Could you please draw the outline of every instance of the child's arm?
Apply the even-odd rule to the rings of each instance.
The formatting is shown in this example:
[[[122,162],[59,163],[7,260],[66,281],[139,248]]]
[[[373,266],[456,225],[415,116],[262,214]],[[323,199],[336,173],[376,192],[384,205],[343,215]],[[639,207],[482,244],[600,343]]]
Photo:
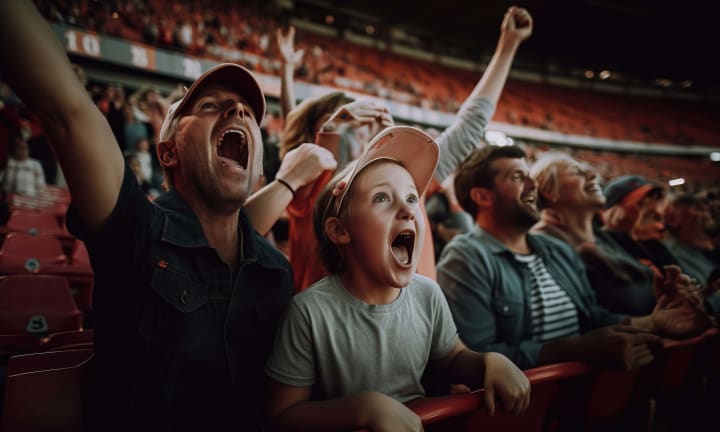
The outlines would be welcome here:
[[[530,383],[526,376],[505,356],[496,352],[480,353],[468,349],[459,339],[450,352],[444,357],[433,361],[432,367],[434,371],[448,377],[454,383],[464,383],[473,388],[484,386],[485,390],[485,401],[489,414],[493,416],[495,409],[495,395],[497,395],[506,411],[515,415],[522,413],[528,407],[530,400]]]
[[[403,404],[383,394],[371,391],[367,391],[344,397],[321,401],[311,401],[311,388],[285,385],[271,380],[268,409],[268,431],[323,431],[352,430],[366,428],[372,431],[422,431],[422,426],[419,417]]]

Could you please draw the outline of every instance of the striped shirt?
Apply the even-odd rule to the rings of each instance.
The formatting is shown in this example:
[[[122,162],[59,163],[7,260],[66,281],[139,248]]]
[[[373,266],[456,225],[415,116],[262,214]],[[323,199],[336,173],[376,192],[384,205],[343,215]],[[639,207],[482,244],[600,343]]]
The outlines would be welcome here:
[[[534,254],[529,255],[516,255],[516,259],[527,266],[530,271],[532,280],[531,293],[532,339],[537,342],[547,342],[579,334],[579,325],[576,307],[568,295],[556,282],[548,272],[542,259]]]

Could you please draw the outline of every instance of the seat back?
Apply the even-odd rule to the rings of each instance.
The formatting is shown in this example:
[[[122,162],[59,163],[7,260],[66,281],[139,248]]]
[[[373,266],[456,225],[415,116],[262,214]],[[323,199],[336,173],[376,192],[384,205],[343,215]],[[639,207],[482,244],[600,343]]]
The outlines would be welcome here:
[[[67,280],[63,277],[50,275],[8,275],[0,277],[0,334],[34,334],[40,336],[53,332],[79,330],[82,326],[82,317],[71,295]]]
[[[56,215],[48,211],[22,211],[18,210],[12,212],[9,218],[7,225],[9,230],[19,232],[26,232],[33,235],[41,233],[50,233],[54,234],[61,231],[61,227],[58,222]]]
[[[3,408],[2,431],[23,432],[27,431],[40,432],[48,431],[59,432],[82,430],[84,403],[90,363],[94,354],[92,350],[78,350],[41,353],[12,357],[8,367],[8,374]]]
[[[6,274],[39,273],[37,272],[45,271],[45,267],[62,266],[67,264],[67,258],[63,251],[60,241],[57,237],[50,235],[32,235],[25,233],[20,233],[14,232],[7,235],[0,251],[0,271]]]

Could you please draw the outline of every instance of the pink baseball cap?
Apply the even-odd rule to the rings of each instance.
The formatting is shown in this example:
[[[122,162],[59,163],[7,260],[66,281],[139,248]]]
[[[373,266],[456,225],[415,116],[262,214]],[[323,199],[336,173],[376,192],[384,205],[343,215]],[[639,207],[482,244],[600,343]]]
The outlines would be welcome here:
[[[346,184],[340,196],[336,201],[335,213],[337,214],[347,193],[355,179],[362,170],[372,163],[379,160],[386,160],[398,162],[410,173],[420,197],[424,194],[434,174],[439,159],[439,147],[432,137],[418,128],[407,126],[393,126],[383,130],[370,141],[366,150],[360,157],[351,171],[341,180]]]
[[[253,112],[259,126],[265,113],[266,103],[265,98],[258,82],[249,70],[239,65],[232,63],[221,63],[209,69],[194,81],[182,98],[171,105],[162,124],[159,135],[160,142],[168,139],[169,128],[173,120],[180,115],[183,109],[199,89],[210,84],[221,84],[235,90],[246,100]]]

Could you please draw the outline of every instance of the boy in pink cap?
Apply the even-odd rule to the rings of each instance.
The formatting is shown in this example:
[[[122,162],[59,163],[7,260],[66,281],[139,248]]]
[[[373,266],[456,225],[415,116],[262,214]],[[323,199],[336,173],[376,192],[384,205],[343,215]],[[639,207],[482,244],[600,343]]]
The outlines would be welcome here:
[[[472,387],[485,386],[488,409],[493,414],[496,394],[505,410],[516,414],[525,410],[529,404],[530,386],[524,374],[505,357],[496,353],[477,353],[466,348],[459,338],[447,304],[437,284],[429,278],[414,274],[422,245],[424,226],[420,199],[432,177],[438,158],[438,146],[426,133],[412,127],[397,126],[385,129],[372,140],[359,160],[336,176],[321,193],[315,206],[313,222],[322,257],[331,274],[293,298],[266,369],[271,380],[269,413],[271,426],[280,430],[316,430],[320,426],[328,430],[416,430],[420,419],[402,403],[424,396],[425,390],[420,381],[428,363],[432,372],[452,382],[461,382]]]

